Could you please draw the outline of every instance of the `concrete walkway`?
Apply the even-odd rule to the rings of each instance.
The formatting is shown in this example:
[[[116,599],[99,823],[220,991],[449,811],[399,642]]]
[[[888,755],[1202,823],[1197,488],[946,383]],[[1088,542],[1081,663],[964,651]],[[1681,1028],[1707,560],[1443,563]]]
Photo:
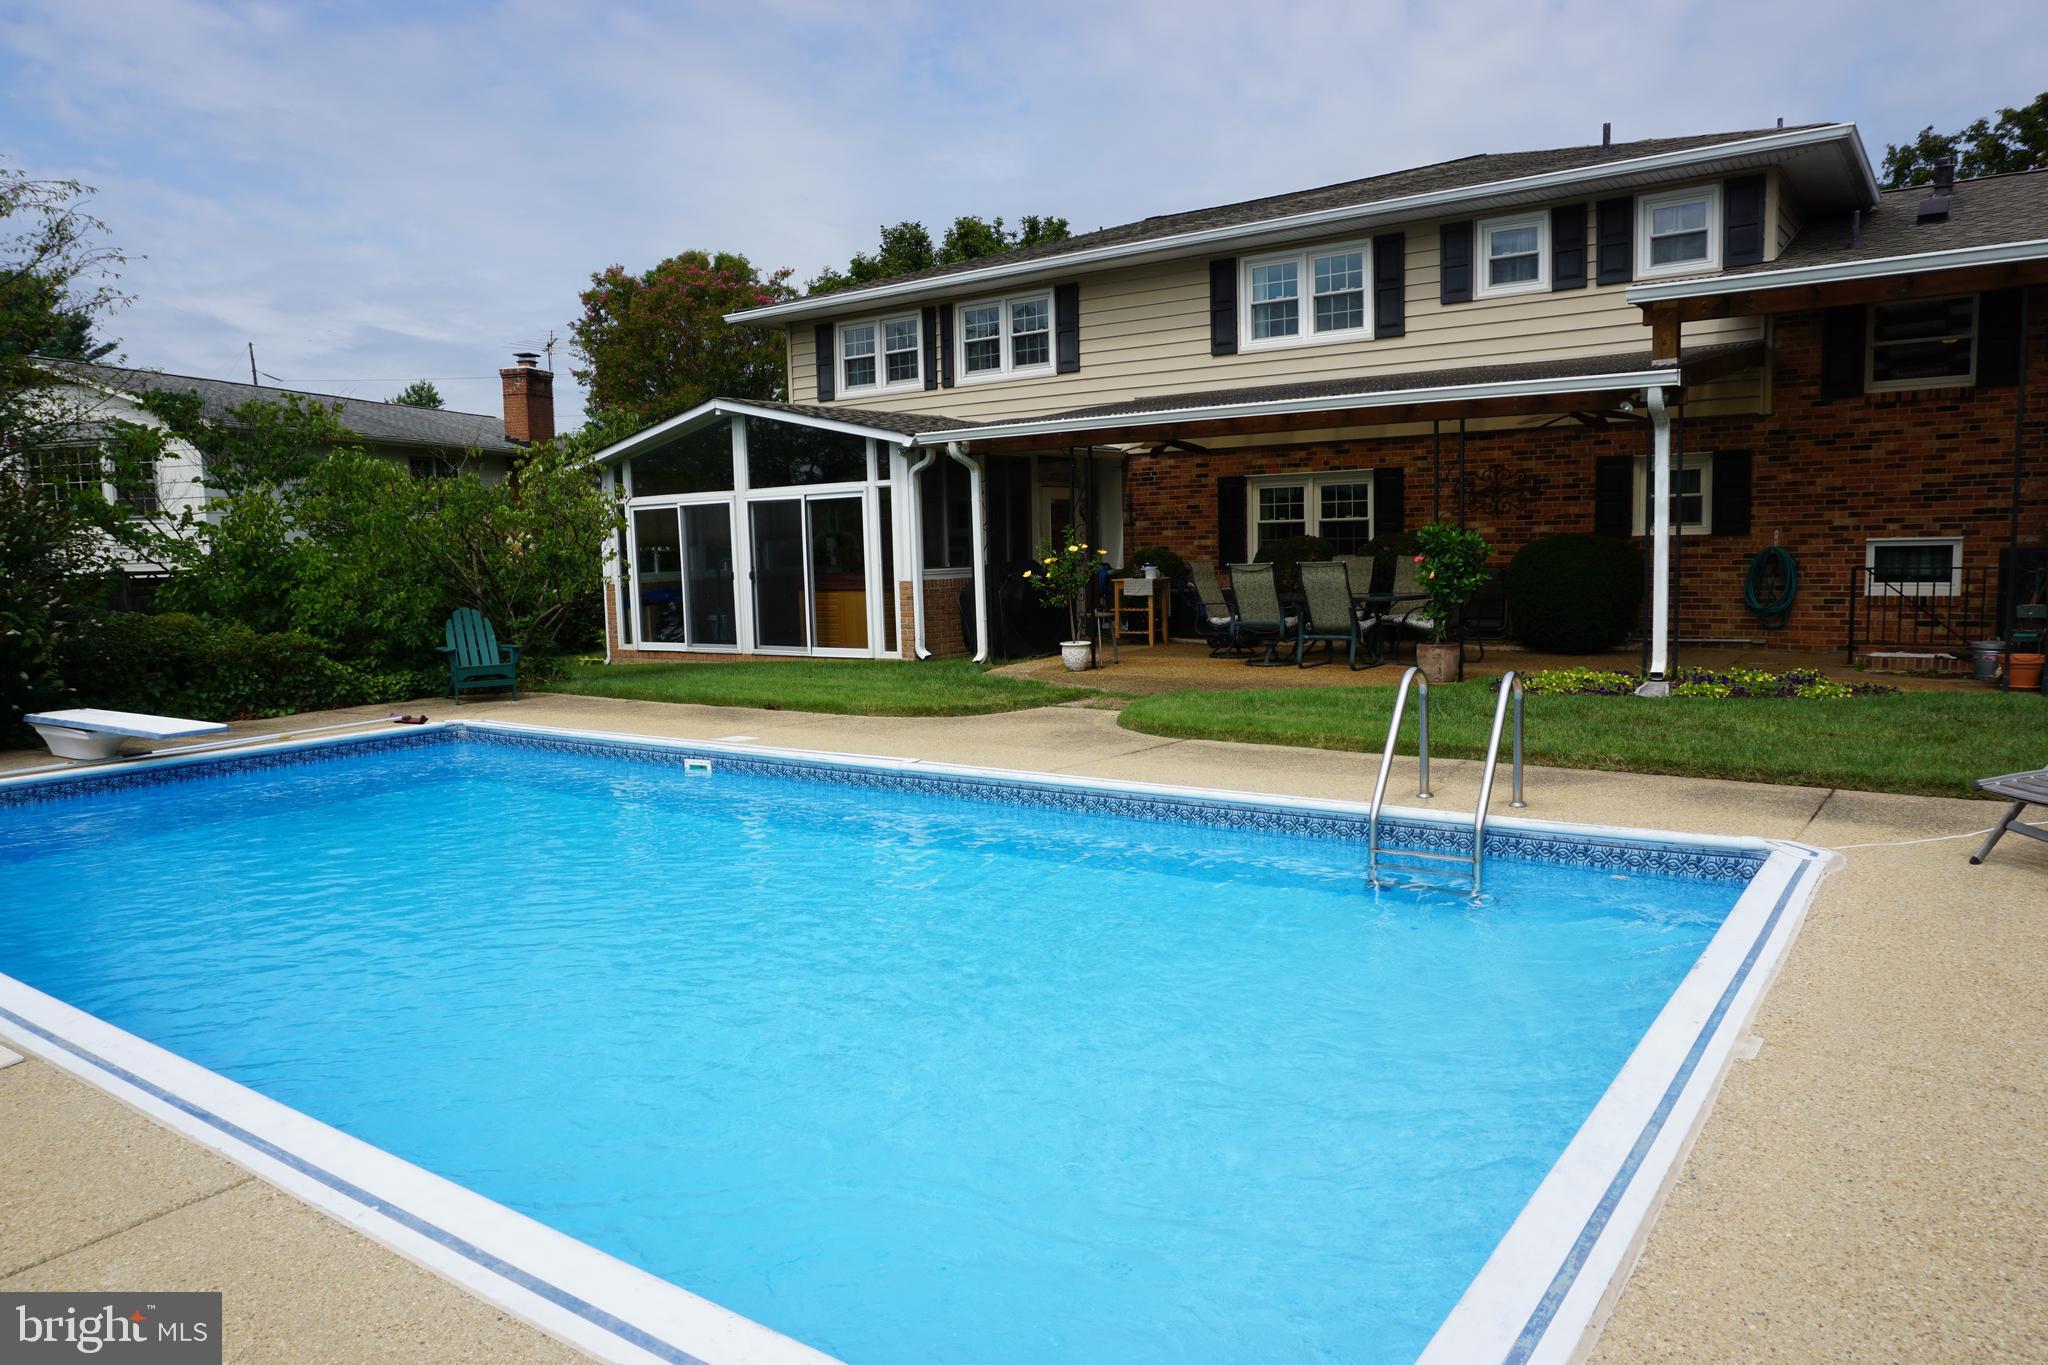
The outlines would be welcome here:
[[[2048,1357],[2048,868],[2048,846],[2009,838],[1987,867],[1968,867],[1969,841],[1947,837],[1987,827],[1998,809],[1989,803],[1536,768],[1528,779],[1531,815],[1715,833],[1756,834],[1847,848],[1847,868],[1826,883],[1756,1025],[1762,1051],[1735,1069],[1595,1353],[1599,1360],[2036,1360]],[[34,1059],[0,1075],[0,1288],[224,1289],[231,1359],[548,1360],[564,1349]],[[1290,794],[1360,798],[1372,763],[1359,755],[1151,737],[1118,729],[1114,712],[1082,705],[959,719],[858,718],[553,696],[452,707],[435,699],[405,709],[657,735],[712,738]],[[1470,808],[1478,764],[1441,761],[1439,806]],[[382,710],[293,718],[308,727]],[[39,760],[0,754],[0,770]]]

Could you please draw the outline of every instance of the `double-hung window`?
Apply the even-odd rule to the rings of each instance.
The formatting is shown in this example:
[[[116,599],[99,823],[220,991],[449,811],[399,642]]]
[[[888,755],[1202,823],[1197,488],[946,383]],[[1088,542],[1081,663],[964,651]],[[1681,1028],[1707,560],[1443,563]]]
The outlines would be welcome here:
[[[1713,462],[1711,453],[1685,454],[1673,469],[1672,476],[1676,500],[1672,516],[1681,534],[1710,534],[1712,530],[1712,484]],[[1633,522],[1635,535],[1645,535],[1648,516],[1648,472],[1646,459],[1639,457],[1635,460]]]
[[[1370,265],[1369,246],[1359,243],[1249,259],[1243,262],[1241,344],[1248,349],[1321,340],[1369,338],[1371,332],[1366,283]]]
[[[1256,558],[1278,539],[1307,534],[1328,540],[1336,554],[1357,554],[1372,537],[1372,475],[1365,471],[1349,471],[1337,473],[1276,476],[1252,480],[1248,503],[1249,543]]]
[[[1721,202],[1719,185],[1709,185],[1639,197],[1638,208],[1636,276],[1641,277],[1700,273],[1720,269]]]
[[[915,314],[897,318],[864,320],[840,325],[839,331],[841,388],[848,394],[879,389],[912,387],[922,385],[920,318]]]
[[[1977,295],[1870,304],[1865,390],[1888,391],[1968,385],[1974,382],[1977,321]]]
[[[1480,260],[1476,297],[1487,297],[1545,290],[1549,289],[1548,214],[1538,213],[1485,219],[1476,226]]]
[[[1052,333],[1054,324],[1051,294],[1039,293],[995,300],[987,300],[960,306],[957,310],[961,373],[971,379],[1047,373],[1053,369]]]

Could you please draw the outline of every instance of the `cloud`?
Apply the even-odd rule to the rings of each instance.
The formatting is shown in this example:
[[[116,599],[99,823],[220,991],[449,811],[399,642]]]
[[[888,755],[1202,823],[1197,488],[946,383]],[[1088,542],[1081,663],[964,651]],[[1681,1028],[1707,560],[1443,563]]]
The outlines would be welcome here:
[[[105,0],[17,5],[0,14],[0,152],[32,174],[74,175],[96,185],[116,242],[143,255],[126,278],[139,300],[116,324],[130,360],[179,372],[237,375],[254,340],[261,368],[296,385],[378,398],[431,374],[456,407],[496,411],[498,365],[566,328],[588,274],[614,261],[638,268],[685,247],[732,248],[806,276],[872,244],[878,224],[914,217],[940,225],[958,213],[1059,212],[1081,229],[1484,151],[1596,141],[1603,119],[1623,138],[1836,118],[1857,118],[1874,153],[1929,123],[1945,127],[2033,95],[2045,42],[2017,9],[1970,6],[1930,28],[1901,0],[1814,4],[1354,4],[1245,5],[1217,0],[978,7],[907,3],[572,7],[521,0],[435,10]],[[564,375],[565,420],[581,402]]]

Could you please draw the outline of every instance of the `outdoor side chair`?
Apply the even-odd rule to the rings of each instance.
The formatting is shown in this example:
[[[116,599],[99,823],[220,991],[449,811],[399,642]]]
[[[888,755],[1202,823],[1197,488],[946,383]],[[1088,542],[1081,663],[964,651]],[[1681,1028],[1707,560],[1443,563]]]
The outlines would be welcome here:
[[[1245,660],[1248,666],[1279,667],[1287,661],[1277,657],[1277,651],[1292,641],[1299,628],[1299,618],[1286,614],[1280,601],[1274,567],[1271,563],[1231,564],[1230,570],[1238,608],[1238,640],[1249,648],[1263,647],[1263,656]]]
[[[1307,613],[1296,635],[1296,667],[1307,667],[1308,645],[1321,642],[1325,649],[1324,663],[1334,662],[1336,642],[1346,643],[1348,664],[1351,671],[1358,671],[1361,637],[1365,631],[1353,601],[1349,570],[1343,562],[1304,562],[1299,566]],[[1380,662],[1368,653],[1366,668]]]
[[[1200,621],[1203,637],[1210,646],[1210,657],[1242,655],[1246,651],[1238,637],[1238,616],[1220,582],[1213,563],[1203,560],[1189,562],[1191,589],[1200,603]]]
[[[1984,843],[1969,860],[1972,865],[1982,864],[2004,835],[2010,833],[2048,843],[2048,827],[2038,827],[2021,822],[2017,819],[2030,804],[2048,807],[2048,767],[2043,769],[1976,780],[1974,784],[1979,790],[2005,798],[2011,802],[2006,812],[1992,829]]]

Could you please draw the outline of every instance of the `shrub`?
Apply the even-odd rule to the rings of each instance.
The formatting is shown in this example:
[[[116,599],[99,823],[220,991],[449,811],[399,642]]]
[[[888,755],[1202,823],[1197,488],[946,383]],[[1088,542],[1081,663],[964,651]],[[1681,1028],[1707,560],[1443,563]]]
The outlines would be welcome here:
[[[328,656],[320,642],[295,632],[259,633],[240,623],[215,624],[185,613],[156,615],[113,614],[73,647],[66,669],[84,705],[221,720],[290,714],[304,711],[399,700],[441,691],[446,678],[428,670],[377,670],[347,665]]]
[[[1632,541],[1575,533],[1533,540],[1515,554],[1508,576],[1509,613],[1516,639],[1530,648],[1565,654],[1590,653],[1608,649],[1624,641],[1636,622],[1641,599],[1643,564],[1641,553]]]
[[[1316,536],[1299,535],[1276,539],[1262,548],[1256,558],[1257,562],[1267,562],[1274,565],[1276,584],[1281,590],[1296,590],[1300,585],[1298,564],[1303,561],[1316,562],[1331,560],[1334,552],[1330,543]]]
[[[1431,523],[1418,531],[1420,583],[1426,596],[1432,640],[1441,643],[1447,638],[1449,627],[1469,599],[1487,581],[1485,567],[1492,548],[1481,532],[1443,523]]]
[[[1887,684],[1838,682],[1816,669],[1795,669],[1780,673],[1749,669],[1714,670],[1699,668],[1680,668],[1667,675],[1672,696],[1715,699],[1750,698],[1834,700],[1856,697],[1895,695],[1901,690]],[[1575,668],[1538,671],[1524,679],[1529,692],[1559,695],[1630,695],[1646,681],[1647,674],[1627,671]]]
[[[1177,553],[1164,545],[1139,549],[1132,553],[1126,566],[1128,576],[1139,576],[1145,564],[1153,564],[1164,578],[1177,581],[1185,578],[1187,574],[1187,562]]]

